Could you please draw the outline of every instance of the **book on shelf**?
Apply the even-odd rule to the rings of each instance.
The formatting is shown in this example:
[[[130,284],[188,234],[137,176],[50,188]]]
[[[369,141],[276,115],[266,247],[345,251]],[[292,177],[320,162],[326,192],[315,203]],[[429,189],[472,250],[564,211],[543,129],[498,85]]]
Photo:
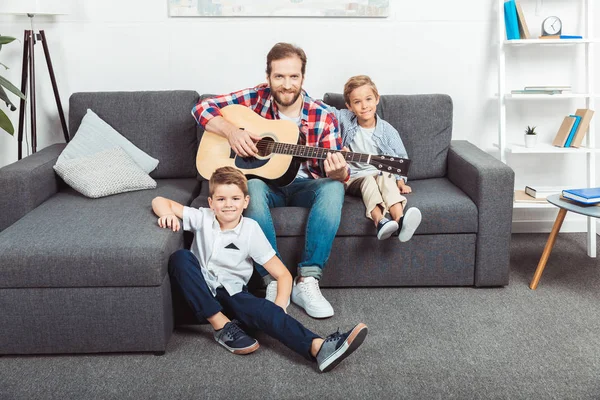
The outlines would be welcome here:
[[[560,94],[562,93],[562,90],[558,89],[514,89],[516,90],[511,90],[511,94],[545,94],[549,95]]]
[[[570,133],[574,123],[576,119],[570,116],[566,116],[563,121],[552,143],[553,146],[564,147],[566,141]]]
[[[585,204],[593,204],[600,203],[600,186],[595,188],[566,189],[562,191],[562,197],[579,202]]]
[[[547,202],[548,201],[544,198],[535,198],[527,194],[526,194],[524,190],[515,190],[514,193],[514,202],[517,203],[540,203],[542,204]]]
[[[516,5],[514,0],[509,0],[504,3],[504,14],[506,33],[508,40],[520,39],[517,15]]]
[[[572,87],[569,85],[563,85],[565,86],[557,85],[546,85],[544,86],[525,86],[524,89],[525,91],[537,90],[560,91],[563,92],[572,90]]]
[[[583,37],[579,35],[543,35],[538,37],[540,38],[538,39],[582,39]]]
[[[558,194],[562,191],[560,189],[553,187],[535,186],[525,186],[524,192],[528,195],[534,198],[539,199],[544,199],[548,196],[554,194]]]
[[[531,37],[525,18],[521,5],[519,1],[515,1],[516,11],[517,13],[518,25],[520,37],[522,39],[530,39]]]
[[[579,148],[581,145],[583,139],[588,131],[590,122],[594,114],[594,111],[589,109],[577,109],[575,115],[580,116],[581,118],[580,122],[574,137],[571,144],[571,147]]]
[[[565,142],[564,147],[570,147],[580,122],[581,118],[581,116],[571,114],[571,115],[568,116],[575,118],[575,120],[570,132]]]

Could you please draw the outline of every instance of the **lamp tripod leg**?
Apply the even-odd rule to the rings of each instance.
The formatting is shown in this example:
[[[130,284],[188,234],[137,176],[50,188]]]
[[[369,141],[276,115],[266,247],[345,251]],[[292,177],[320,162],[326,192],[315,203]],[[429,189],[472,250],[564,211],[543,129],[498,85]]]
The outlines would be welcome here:
[[[48,47],[47,41],[44,30],[40,30],[41,40],[47,64],[49,72],[55,98],[65,140],[68,144],[69,140],[69,135],[65,118],[62,105],[59,94],[55,76]]]
[[[37,143],[36,116],[36,98],[35,75],[35,56],[34,52],[35,36],[35,32],[31,31],[29,42],[29,70],[30,90],[29,94],[30,96],[30,100],[31,136],[31,143],[32,153],[36,153]]]
[[[23,51],[21,82],[21,93],[26,94],[27,87],[28,73],[29,49],[29,43],[31,32],[30,30],[24,30]],[[19,116],[18,137],[18,160],[22,159],[22,147],[24,127],[25,117],[25,107],[26,103],[24,99],[20,99]]]

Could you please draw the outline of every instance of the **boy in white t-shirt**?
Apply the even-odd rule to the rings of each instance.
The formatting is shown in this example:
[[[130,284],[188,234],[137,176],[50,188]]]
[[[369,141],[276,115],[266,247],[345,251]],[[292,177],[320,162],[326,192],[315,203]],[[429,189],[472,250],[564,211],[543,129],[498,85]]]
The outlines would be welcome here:
[[[214,172],[209,183],[209,208],[190,208],[168,199],[157,196],[152,202],[152,209],[158,217],[158,226],[176,231],[180,230],[180,217],[183,221],[183,229],[195,233],[191,251],[182,249],[172,254],[169,260],[169,273],[173,290],[180,291],[199,321],[208,321],[214,329],[214,337],[217,342],[235,354],[250,354],[259,348],[258,342],[244,331],[244,327],[263,331],[310,360],[316,361],[320,370],[327,373],[360,346],[367,334],[367,325],[360,323],[346,333],[337,332],[322,339],[286,313],[292,286],[292,276],[278,257],[258,224],[254,220],[241,216],[250,200],[245,176],[233,167],[221,167]],[[246,287],[253,271],[253,261],[261,264],[277,281],[277,295],[274,303],[250,294]]]
[[[410,240],[421,222],[422,216],[418,208],[412,207],[405,211],[407,200],[403,194],[412,193],[412,188],[406,184],[407,177],[381,172],[371,165],[350,162],[351,177],[345,184],[346,192],[353,195],[361,195],[366,208],[366,217],[374,221],[377,232],[377,237],[381,240],[387,239],[397,232],[401,243]],[[342,135],[343,146],[353,152],[367,154],[386,155],[407,158],[407,153],[397,130],[389,123],[377,116],[376,109],[380,98],[374,82],[366,75],[350,77],[344,87],[344,100],[348,109],[336,110],[335,114],[339,121]],[[391,220],[386,217],[387,211],[391,216]]]

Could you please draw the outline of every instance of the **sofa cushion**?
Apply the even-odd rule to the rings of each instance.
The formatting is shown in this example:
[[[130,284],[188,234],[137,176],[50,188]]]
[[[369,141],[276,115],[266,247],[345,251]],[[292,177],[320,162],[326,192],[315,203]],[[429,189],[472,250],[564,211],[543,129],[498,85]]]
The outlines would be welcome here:
[[[408,178],[412,180],[442,177],[446,175],[447,161],[447,156],[452,134],[453,112],[453,106],[451,97],[443,94],[428,94],[426,95],[382,95],[377,110],[378,115],[392,125],[398,131],[405,146],[411,162]],[[345,107],[342,94],[326,93],[323,98],[324,102],[339,109]]]
[[[472,200],[446,178],[436,178],[423,180],[409,181],[414,193],[407,195],[407,207],[416,207],[420,209],[423,215],[423,219],[415,234],[435,234],[478,233],[478,210]],[[341,222],[336,236],[374,236],[376,232],[373,222],[365,217],[365,208],[362,198],[346,195],[343,208]],[[280,207],[271,210],[277,236],[304,236],[309,209],[298,207]],[[207,192],[203,186],[202,193],[192,202],[191,207],[208,207]]]
[[[151,201],[156,196],[164,196],[187,205],[196,196],[198,182],[193,179],[157,180],[157,189],[125,193],[98,199],[89,199],[69,188],[56,194],[12,225],[0,233],[0,252],[2,259],[0,266],[0,288],[38,287],[89,287],[160,286],[167,272],[167,265],[170,254],[183,246],[183,234],[158,227],[157,220],[151,208]]]
[[[199,97],[196,91],[148,91],[146,92],[85,92],[75,93],[70,97],[69,130],[72,136],[77,132],[83,117],[88,109],[92,109],[98,116],[138,147],[152,157],[156,158],[160,161],[158,167],[150,173],[153,178],[196,178],[195,158],[197,150],[197,140],[196,123],[190,112]]]
[[[80,193],[91,198],[97,198],[131,191],[156,188],[156,183],[120,146],[112,149],[104,150],[89,156],[84,156],[74,159],[59,160],[53,168],[57,173],[67,184]]]
[[[151,157],[137,147],[108,124],[96,115],[92,110],[88,109],[80,124],[76,134],[68,144],[59,157],[57,163],[62,163],[63,161],[75,159],[85,156],[90,156],[103,150],[107,150],[116,147],[122,148],[141,169],[148,173],[152,171],[157,167],[159,160]]]

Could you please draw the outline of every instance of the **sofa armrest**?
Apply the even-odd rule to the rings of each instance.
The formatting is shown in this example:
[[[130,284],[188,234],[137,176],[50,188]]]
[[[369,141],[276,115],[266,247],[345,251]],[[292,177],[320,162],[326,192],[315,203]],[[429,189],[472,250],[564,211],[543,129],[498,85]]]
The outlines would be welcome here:
[[[0,211],[0,231],[4,230],[39,205],[58,191],[59,181],[53,167],[66,144],[55,144],[5,167],[0,168]]]
[[[461,140],[452,140],[448,155],[448,177],[450,181],[468,195],[476,205],[478,209],[478,232],[476,241],[475,286],[500,286],[508,284],[509,275],[510,247],[512,224],[514,180],[514,171],[508,166],[467,141]]]

